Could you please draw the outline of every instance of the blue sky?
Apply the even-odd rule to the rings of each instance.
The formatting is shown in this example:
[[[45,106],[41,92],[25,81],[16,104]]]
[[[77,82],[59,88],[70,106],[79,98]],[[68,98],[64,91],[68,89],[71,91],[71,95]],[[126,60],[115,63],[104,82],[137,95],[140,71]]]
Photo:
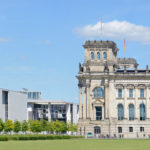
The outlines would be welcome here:
[[[127,29],[128,34],[122,34],[125,36],[127,43],[127,48],[126,57],[135,57],[140,65],[138,66],[143,69],[147,64],[150,65],[150,42],[145,43],[141,40],[149,40],[150,23],[149,19],[150,9],[150,1],[146,0],[108,0],[74,0],[29,0],[6,0],[4,1],[0,0],[0,87],[15,90],[21,90],[22,88],[26,88],[33,90],[41,91],[43,99],[54,99],[78,102],[78,90],[76,76],[78,72],[78,63],[84,61],[84,50],[82,46],[86,40],[93,38],[92,39],[100,40],[100,37],[96,36],[92,37],[82,36],[81,30],[85,27],[89,25],[93,26],[97,24],[102,15],[104,26],[115,22],[128,24]],[[124,57],[123,46],[123,40],[119,37],[121,33],[117,32],[117,38],[104,35],[103,40],[114,40],[117,44],[120,50],[118,54],[119,57]],[[137,26],[137,30],[133,31],[134,37],[130,37],[130,31],[132,24],[136,28]],[[80,32],[76,32],[76,28],[81,29]]]

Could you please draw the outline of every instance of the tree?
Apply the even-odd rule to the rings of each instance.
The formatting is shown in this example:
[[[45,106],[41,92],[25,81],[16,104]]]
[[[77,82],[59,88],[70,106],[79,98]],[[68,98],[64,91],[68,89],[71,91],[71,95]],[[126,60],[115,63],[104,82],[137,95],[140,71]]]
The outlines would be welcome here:
[[[68,128],[66,123],[62,121],[61,123],[60,121],[61,126],[60,127],[60,132],[63,133],[67,131],[68,129]]]
[[[68,131],[77,132],[77,125],[76,124],[68,123]]]
[[[14,125],[12,121],[13,120],[7,120],[4,124],[4,131],[7,132],[11,132],[13,130],[14,126]]]
[[[35,121],[30,121],[30,129],[32,132],[36,132],[37,133],[42,131],[41,122],[37,120]]]
[[[25,134],[27,130],[28,132],[28,122],[25,120],[23,121],[21,127],[22,125],[22,132],[25,132]]]
[[[57,120],[56,121],[54,124],[55,131],[58,133],[66,132],[67,130],[67,124],[65,122],[61,121],[61,122]]]
[[[56,124],[52,121],[50,122],[48,122],[47,129],[47,131],[53,133],[55,130],[55,125],[53,124]]]
[[[39,122],[41,122],[41,131],[47,131],[48,125],[48,121],[47,121],[43,119]]]
[[[54,130],[57,132],[55,133],[60,133],[61,131],[61,125],[60,121],[56,120],[54,123]]]
[[[1,118],[0,121],[0,132],[2,132],[4,128],[4,124]]]
[[[14,124],[13,132],[14,131],[15,133],[19,133],[17,132],[21,131],[21,123],[19,121],[15,121]]]

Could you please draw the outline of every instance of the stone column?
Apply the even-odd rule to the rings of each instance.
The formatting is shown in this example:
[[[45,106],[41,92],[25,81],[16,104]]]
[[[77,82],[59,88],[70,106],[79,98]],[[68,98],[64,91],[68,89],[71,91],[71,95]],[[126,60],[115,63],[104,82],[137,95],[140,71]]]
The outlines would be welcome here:
[[[81,85],[77,86],[79,87],[79,119],[83,118],[82,117],[83,112],[82,111],[82,86]]]
[[[87,111],[85,110],[87,110],[86,97],[86,87],[83,87],[83,119],[86,119],[87,117]]]
[[[124,119],[128,119],[129,113],[128,105],[127,101],[128,93],[127,85],[124,85],[124,90],[123,95],[124,93],[123,97],[124,95]]]
[[[147,83],[146,88],[146,102],[145,103],[146,107],[145,105],[146,111],[146,119],[149,119],[150,118],[149,115],[149,85]]]
[[[139,117],[139,109],[138,96],[139,98],[138,93],[138,85],[135,85],[135,96],[134,94],[135,98],[135,119],[138,119]]]
[[[87,118],[90,119],[90,82],[89,79],[86,83],[87,92],[86,90],[87,100],[86,98],[87,102]]]
[[[109,118],[109,98],[108,100],[109,96],[108,94],[110,94],[108,92],[109,88],[108,90],[109,86],[108,80],[105,80],[105,88],[104,89],[105,93],[104,98],[105,98],[104,103],[104,110],[105,116],[104,114],[104,119]]]

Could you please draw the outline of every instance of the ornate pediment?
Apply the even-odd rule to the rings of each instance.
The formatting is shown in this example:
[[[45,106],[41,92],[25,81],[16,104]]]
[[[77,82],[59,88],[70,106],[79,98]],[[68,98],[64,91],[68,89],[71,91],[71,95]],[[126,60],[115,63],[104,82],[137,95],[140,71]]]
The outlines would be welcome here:
[[[127,84],[127,89],[134,89],[135,87],[135,85],[133,84]]]
[[[140,89],[145,89],[146,87],[146,85],[144,84],[138,84],[137,88]]]
[[[122,84],[115,84],[115,88],[119,89],[123,89],[124,87],[124,85]]]
[[[93,101],[92,104],[104,104],[104,99],[97,99]]]

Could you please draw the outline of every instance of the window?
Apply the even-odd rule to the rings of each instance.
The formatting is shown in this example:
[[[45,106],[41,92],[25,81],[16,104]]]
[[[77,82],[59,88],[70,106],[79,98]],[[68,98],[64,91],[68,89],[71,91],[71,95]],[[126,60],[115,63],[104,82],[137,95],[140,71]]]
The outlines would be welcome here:
[[[122,89],[118,89],[118,98],[122,98]]]
[[[97,52],[97,59],[100,60],[100,52]]]
[[[134,105],[133,104],[129,104],[129,120],[134,120]]]
[[[144,127],[140,127],[140,132],[144,132]]]
[[[143,102],[141,105],[140,103],[140,120],[145,120],[146,119],[146,115],[145,106]]]
[[[103,54],[103,58],[106,59],[107,59],[107,53],[105,51]]]
[[[133,89],[129,89],[129,97],[132,98],[133,98]]]
[[[144,89],[140,89],[140,98],[144,98]]]
[[[96,87],[93,92],[94,92],[94,98],[103,97],[104,97],[104,89],[100,88],[101,87]]]
[[[101,132],[101,130],[99,126],[95,126],[94,129],[94,134],[100,134]]]
[[[91,52],[91,59],[94,59],[95,58],[94,53],[95,52]]]
[[[122,127],[118,127],[118,133],[122,133]]]
[[[96,107],[96,120],[102,120],[102,107]]]
[[[129,132],[133,132],[133,127],[129,127]]]
[[[123,106],[124,105],[120,104],[118,106],[118,120],[123,120],[124,118],[124,111]]]

